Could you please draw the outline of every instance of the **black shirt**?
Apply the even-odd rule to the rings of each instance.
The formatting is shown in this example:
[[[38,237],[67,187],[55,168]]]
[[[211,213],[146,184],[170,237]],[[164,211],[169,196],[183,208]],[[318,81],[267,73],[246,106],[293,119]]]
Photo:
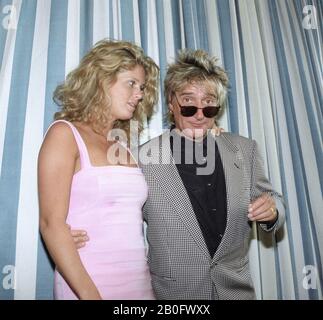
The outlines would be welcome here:
[[[170,142],[171,148],[176,165],[184,185],[187,191],[198,222],[208,248],[211,258],[213,256],[219,245],[223,236],[226,227],[227,211],[226,186],[224,172],[221,159],[215,139],[211,136],[207,136],[200,142],[190,140],[179,135],[173,130],[171,131]],[[210,164],[214,164],[214,170],[205,170],[212,165]],[[198,172],[197,169],[204,170],[205,174],[201,174],[203,171]]]

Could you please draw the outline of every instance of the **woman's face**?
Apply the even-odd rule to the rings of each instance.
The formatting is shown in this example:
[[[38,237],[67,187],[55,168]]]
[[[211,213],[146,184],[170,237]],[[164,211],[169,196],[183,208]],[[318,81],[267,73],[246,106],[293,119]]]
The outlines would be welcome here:
[[[144,68],[140,65],[136,65],[132,70],[128,70],[118,73],[116,82],[111,86],[109,90],[109,94],[111,99],[111,103],[110,114],[113,121],[120,120],[126,120],[131,119],[136,108],[138,104],[142,99],[144,90],[145,82],[145,73]]]

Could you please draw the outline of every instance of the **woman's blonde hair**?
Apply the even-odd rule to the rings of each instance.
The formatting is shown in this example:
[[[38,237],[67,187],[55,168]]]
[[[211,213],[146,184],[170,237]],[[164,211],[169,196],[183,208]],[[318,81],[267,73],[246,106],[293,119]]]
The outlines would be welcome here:
[[[153,112],[153,108],[158,100],[158,91],[159,69],[153,60],[144,54],[143,49],[132,43],[124,41],[106,40],[101,40],[87,53],[81,61],[78,67],[69,73],[64,83],[57,86],[53,96],[55,103],[61,106],[61,110],[54,115],[55,120],[62,119],[70,121],[84,122],[90,124],[95,132],[101,133],[108,123],[109,119],[109,111],[110,99],[108,90],[117,79],[118,73],[127,70],[131,70],[139,64],[145,69],[145,85],[143,98],[138,105],[133,115],[132,119],[138,121],[139,125],[139,133],[143,128],[143,122],[145,117],[150,118]],[[119,128],[125,130],[129,138],[130,124],[130,120],[119,120],[114,123],[114,128]]]
[[[183,89],[188,84],[195,82],[200,83],[204,83],[206,82],[213,87],[217,98],[217,103],[220,107],[224,106],[227,94],[228,84],[228,78],[225,70],[217,65],[217,59],[208,55],[208,53],[202,50],[195,50],[185,49],[180,51],[177,58],[174,63],[169,64],[164,82],[164,95],[168,106],[171,101],[173,94]],[[174,123],[174,118],[172,113],[168,110],[167,118],[170,123]]]

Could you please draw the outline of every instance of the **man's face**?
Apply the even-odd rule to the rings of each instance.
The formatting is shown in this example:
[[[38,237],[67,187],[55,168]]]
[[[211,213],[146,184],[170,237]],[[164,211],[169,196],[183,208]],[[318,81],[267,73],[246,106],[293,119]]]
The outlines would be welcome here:
[[[194,82],[192,83],[188,83],[180,90],[174,93],[170,99],[169,108],[173,112],[176,128],[183,132],[183,134],[192,139],[198,139],[203,137],[207,132],[207,130],[212,128],[215,122],[214,117],[210,118],[206,117],[203,113],[203,108],[210,106],[217,106],[217,100],[211,85],[207,82]],[[186,117],[181,114],[181,105],[183,109],[186,106],[195,106],[199,108],[193,116]]]

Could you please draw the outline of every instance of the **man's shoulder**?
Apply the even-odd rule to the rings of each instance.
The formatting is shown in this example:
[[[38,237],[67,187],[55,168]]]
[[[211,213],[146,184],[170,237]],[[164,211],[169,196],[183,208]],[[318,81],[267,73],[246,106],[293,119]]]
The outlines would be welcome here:
[[[224,137],[232,142],[240,143],[244,143],[248,144],[253,143],[253,140],[249,138],[235,133],[229,132],[224,132],[220,134],[224,136]]]
[[[238,148],[250,148],[254,146],[255,142],[254,140],[247,137],[242,136],[238,134],[229,132],[224,132],[220,134],[225,139]]]

